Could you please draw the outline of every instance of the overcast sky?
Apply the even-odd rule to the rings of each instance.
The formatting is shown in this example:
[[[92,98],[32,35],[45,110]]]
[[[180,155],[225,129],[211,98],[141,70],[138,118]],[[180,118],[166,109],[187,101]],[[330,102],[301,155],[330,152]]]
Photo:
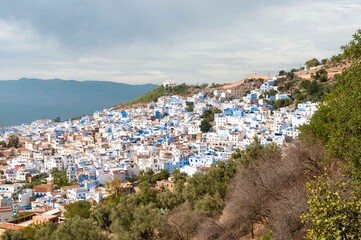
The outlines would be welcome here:
[[[361,25],[361,0],[334,0],[320,1],[272,0],[131,0],[0,0],[0,79],[9,80],[27,77],[50,79],[56,78],[82,80],[107,80],[128,83],[160,83],[168,79],[190,83],[234,82],[254,72],[261,74],[275,73],[282,69],[296,68],[312,57],[322,59],[339,53],[339,47],[351,40],[353,34]]]

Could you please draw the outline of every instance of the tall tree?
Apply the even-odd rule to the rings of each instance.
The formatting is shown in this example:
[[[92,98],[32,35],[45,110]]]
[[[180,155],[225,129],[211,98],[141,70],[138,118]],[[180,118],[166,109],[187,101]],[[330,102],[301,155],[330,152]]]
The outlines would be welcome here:
[[[89,219],[84,219],[78,216],[73,217],[75,218],[70,219],[59,225],[57,229],[52,235],[51,240],[104,240],[108,238],[102,233],[100,228],[96,224],[93,220]]]
[[[315,58],[313,58],[305,62],[305,64],[308,70],[309,69],[312,67],[315,67],[320,65],[320,62]]]
[[[89,218],[90,216],[90,208],[91,206],[89,202],[87,201],[76,201],[76,202],[68,204],[66,207],[65,217],[68,218],[72,218],[76,216],[79,216],[83,218]]]

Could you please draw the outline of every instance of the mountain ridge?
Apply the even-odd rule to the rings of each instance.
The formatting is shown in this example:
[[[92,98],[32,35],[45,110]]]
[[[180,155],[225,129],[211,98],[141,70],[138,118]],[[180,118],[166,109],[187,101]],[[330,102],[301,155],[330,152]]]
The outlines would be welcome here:
[[[0,80],[0,108],[0,125],[15,125],[25,123],[44,118],[51,119],[59,116],[62,120],[104,109],[110,106],[131,100],[150,91],[158,86],[154,84],[146,84],[134,85],[123,83],[119,83],[108,81],[97,81],[93,80],[85,81],[54,79],[21,78],[17,80]]]

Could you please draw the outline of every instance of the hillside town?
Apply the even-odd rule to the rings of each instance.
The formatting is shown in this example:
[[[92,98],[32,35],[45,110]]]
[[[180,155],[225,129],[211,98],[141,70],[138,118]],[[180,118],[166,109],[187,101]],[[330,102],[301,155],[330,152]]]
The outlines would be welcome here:
[[[155,102],[148,103],[143,106],[129,107],[120,111],[106,109],[78,119],[61,122],[55,122],[51,120],[39,120],[29,124],[4,128],[0,133],[0,141],[7,143],[15,135],[18,139],[18,146],[0,148],[1,179],[0,188],[0,229],[21,229],[30,224],[62,221],[64,206],[75,201],[86,200],[96,205],[109,194],[106,187],[108,182],[116,180],[121,183],[126,192],[137,191],[136,179],[145,172],[157,173],[161,171],[173,172],[177,169],[189,176],[205,170],[218,161],[228,159],[235,149],[244,149],[256,139],[263,145],[274,143],[280,145],[299,135],[298,127],[307,123],[317,109],[317,103],[306,102],[276,109],[268,102],[291,97],[276,90],[275,83],[278,77],[271,77],[263,82],[261,87],[250,92],[245,92],[236,87],[226,88],[205,89],[191,96],[162,96]],[[68,184],[64,186],[57,186],[53,172],[65,174]],[[155,187],[173,187],[170,179],[157,182]],[[31,213],[20,220],[13,215],[24,212]],[[205,114],[211,115],[208,127],[204,127]],[[172,87],[177,84],[173,81],[167,81],[162,86]],[[41,179],[39,184],[28,185],[37,180]],[[276,93],[269,95],[270,90]]]

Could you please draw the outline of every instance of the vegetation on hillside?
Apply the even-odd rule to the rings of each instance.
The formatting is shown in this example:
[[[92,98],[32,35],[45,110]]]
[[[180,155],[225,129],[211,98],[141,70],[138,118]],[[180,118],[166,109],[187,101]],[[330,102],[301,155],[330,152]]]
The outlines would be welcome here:
[[[209,132],[212,128],[214,124],[214,115],[223,112],[219,109],[215,108],[212,108],[205,111],[204,112],[201,117],[202,119],[200,126],[201,131],[204,133]]]
[[[3,148],[12,148],[10,147],[18,148],[22,145],[19,144],[19,137],[15,135],[11,135],[7,140],[8,141],[0,141],[0,146]]]
[[[294,73],[298,70],[293,69],[289,72],[281,71],[279,78],[277,81],[277,90],[284,93],[288,93],[292,97],[291,101],[287,103],[292,104],[307,101],[315,102],[319,102],[324,100],[324,96],[331,91],[334,81],[332,81],[328,78],[326,69],[322,69],[318,70],[311,80],[307,80],[297,77]]]
[[[184,96],[188,94],[189,94],[189,92],[193,87],[193,86],[182,83],[182,84],[174,86],[166,86],[160,85],[160,86],[141,96],[124,104],[122,104],[115,107],[117,107],[130,105],[142,103],[155,102],[157,101],[159,97],[166,96],[177,95]],[[202,85],[200,86],[206,87],[206,85]]]

